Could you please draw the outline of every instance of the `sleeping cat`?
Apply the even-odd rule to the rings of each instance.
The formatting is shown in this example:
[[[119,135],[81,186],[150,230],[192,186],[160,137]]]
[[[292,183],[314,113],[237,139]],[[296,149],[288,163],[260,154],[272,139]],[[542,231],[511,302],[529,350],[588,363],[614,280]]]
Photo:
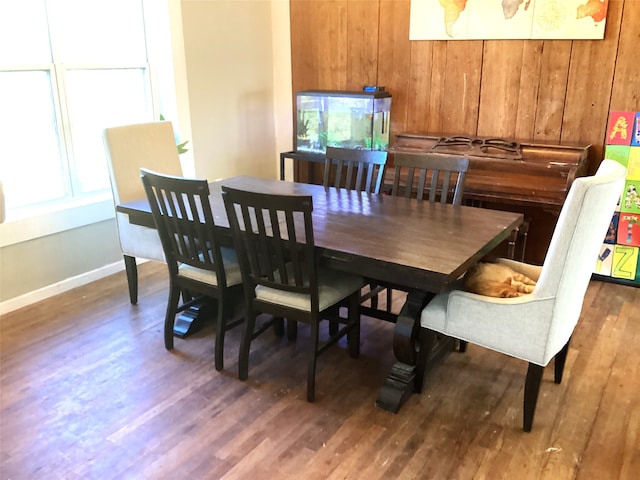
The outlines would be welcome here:
[[[508,266],[496,263],[479,263],[468,270],[463,279],[463,283],[466,290],[470,292],[482,295],[501,298],[509,298],[518,297],[532,292],[536,282],[525,275],[517,272]]]

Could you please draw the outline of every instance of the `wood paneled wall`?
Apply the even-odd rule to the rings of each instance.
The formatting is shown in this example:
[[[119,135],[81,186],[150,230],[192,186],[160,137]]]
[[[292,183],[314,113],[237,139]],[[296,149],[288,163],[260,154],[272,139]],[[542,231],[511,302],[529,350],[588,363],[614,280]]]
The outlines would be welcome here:
[[[360,90],[363,85],[383,85],[393,95],[391,135],[405,131],[493,136],[532,141],[590,144],[594,146],[590,165],[592,172],[602,159],[608,115],[611,110],[640,110],[640,0],[610,0],[604,40],[409,41],[410,0],[290,0],[291,25],[293,92],[309,89]]]

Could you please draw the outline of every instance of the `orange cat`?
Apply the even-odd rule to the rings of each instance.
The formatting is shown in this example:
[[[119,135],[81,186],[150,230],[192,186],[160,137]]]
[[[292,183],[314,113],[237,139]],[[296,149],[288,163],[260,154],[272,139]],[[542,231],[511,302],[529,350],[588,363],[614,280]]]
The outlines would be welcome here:
[[[464,277],[463,282],[465,289],[470,292],[482,295],[501,298],[509,298],[518,297],[532,292],[536,282],[525,275],[515,271],[508,266],[496,263],[478,263],[467,272]]]

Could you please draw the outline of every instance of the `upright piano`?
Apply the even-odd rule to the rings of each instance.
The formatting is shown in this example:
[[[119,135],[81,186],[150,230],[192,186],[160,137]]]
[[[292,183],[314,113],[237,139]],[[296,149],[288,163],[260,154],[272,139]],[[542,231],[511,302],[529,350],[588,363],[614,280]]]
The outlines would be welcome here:
[[[389,150],[391,158],[395,152],[414,153],[430,152],[439,154],[465,156],[469,158],[470,164],[465,183],[463,201],[468,204],[523,213],[525,217],[522,233],[520,258],[533,263],[542,264],[558,215],[574,179],[588,174],[590,145],[557,144],[540,142],[523,142],[494,138],[459,135],[442,135],[418,133],[402,133],[396,135],[396,141]],[[386,180],[388,184],[393,170],[392,165],[387,169]]]

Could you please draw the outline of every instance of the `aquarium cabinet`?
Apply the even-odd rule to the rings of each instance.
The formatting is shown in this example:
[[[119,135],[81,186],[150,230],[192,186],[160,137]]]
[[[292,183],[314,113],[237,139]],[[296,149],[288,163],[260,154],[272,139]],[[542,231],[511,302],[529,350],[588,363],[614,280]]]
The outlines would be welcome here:
[[[364,92],[334,91],[301,91],[296,94],[296,151],[323,154],[327,146],[360,149],[386,150],[389,145],[389,133],[391,102],[391,95],[386,91]]]

